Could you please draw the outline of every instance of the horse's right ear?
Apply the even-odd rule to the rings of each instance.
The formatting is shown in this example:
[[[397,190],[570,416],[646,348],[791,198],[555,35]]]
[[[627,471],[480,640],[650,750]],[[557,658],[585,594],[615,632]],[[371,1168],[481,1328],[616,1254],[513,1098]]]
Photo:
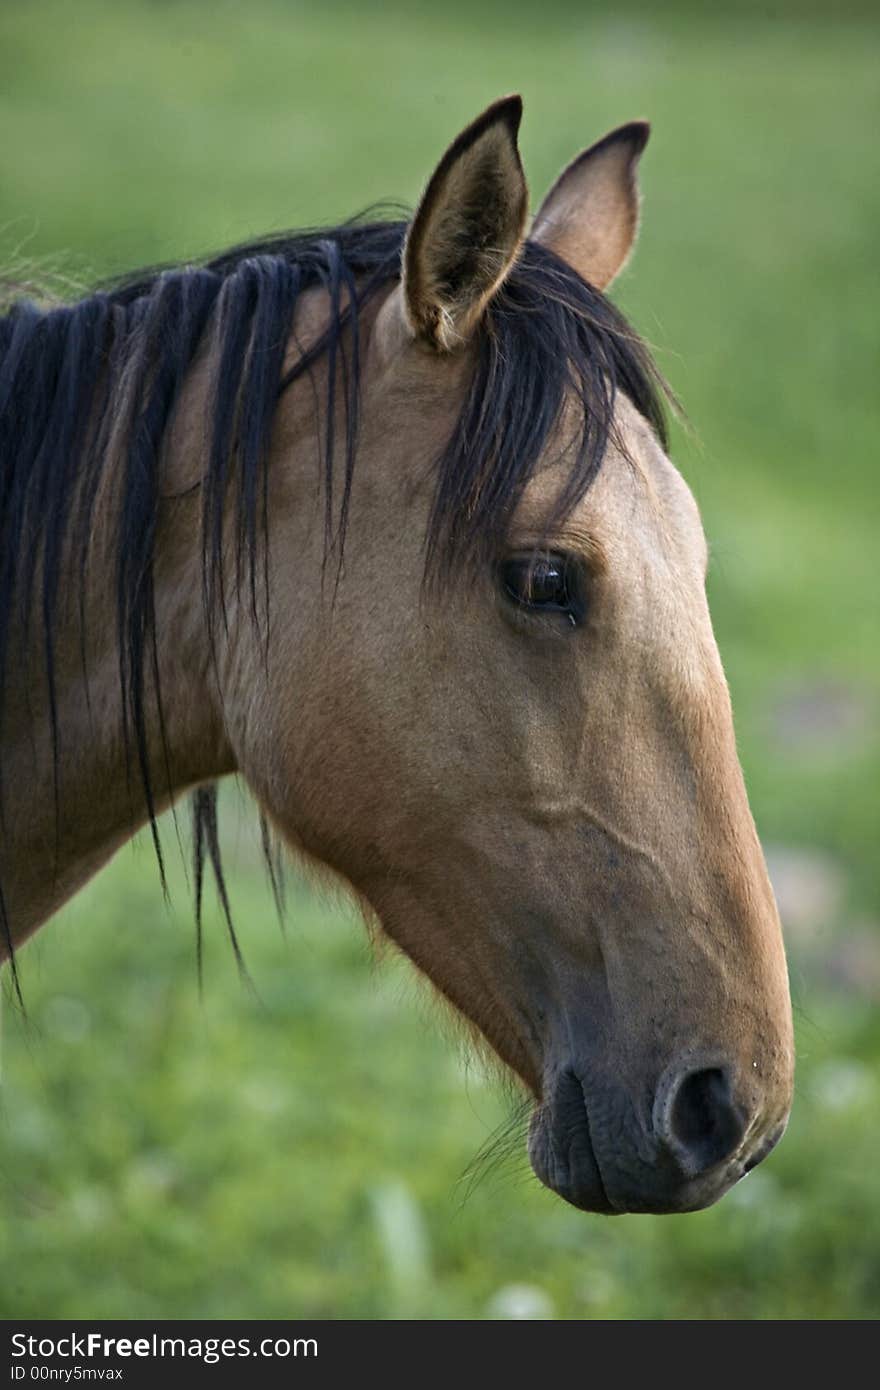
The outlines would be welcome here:
[[[440,351],[451,351],[469,338],[493,294],[497,291],[517,257],[524,236],[528,207],[528,193],[516,142],[522,111],[521,97],[510,96],[496,102],[460,134],[442,158],[430,180],[408,232],[403,254],[402,290],[406,318],[414,336]]]

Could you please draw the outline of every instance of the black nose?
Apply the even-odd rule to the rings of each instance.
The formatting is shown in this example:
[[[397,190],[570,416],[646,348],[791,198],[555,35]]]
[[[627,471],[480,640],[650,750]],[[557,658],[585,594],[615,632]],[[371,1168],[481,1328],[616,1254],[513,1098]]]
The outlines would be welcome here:
[[[744,1139],[748,1116],[734,1100],[729,1076],[725,1069],[717,1067],[679,1072],[671,1076],[658,1092],[654,1110],[654,1122],[656,1135],[667,1147],[687,1177],[694,1178],[704,1173],[733,1153]]]

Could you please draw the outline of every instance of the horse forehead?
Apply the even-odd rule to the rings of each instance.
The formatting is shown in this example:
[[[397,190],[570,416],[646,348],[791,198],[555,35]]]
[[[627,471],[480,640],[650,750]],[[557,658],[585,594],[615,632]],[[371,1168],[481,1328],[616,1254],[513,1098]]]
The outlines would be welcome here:
[[[637,550],[654,556],[676,567],[704,571],[708,552],[699,510],[688,484],[665,452],[650,425],[621,392],[616,395],[614,433],[597,474],[569,518],[575,531],[590,537],[609,557],[631,558]],[[551,512],[571,466],[571,453],[582,427],[579,404],[571,399],[565,403],[559,424],[545,451],[545,464],[534,471],[517,509],[515,528],[527,533],[541,533],[543,518]]]
[[[669,559],[690,561],[699,569],[704,571],[707,559],[707,546],[699,509],[693,494],[685,479],[664,450],[651,427],[626,397],[619,393],[615,413],[615,422],[618,439],[611,444],[595,485],[597,511],[613,514],[618,532],[623,524],[623,533],[653,541]]]

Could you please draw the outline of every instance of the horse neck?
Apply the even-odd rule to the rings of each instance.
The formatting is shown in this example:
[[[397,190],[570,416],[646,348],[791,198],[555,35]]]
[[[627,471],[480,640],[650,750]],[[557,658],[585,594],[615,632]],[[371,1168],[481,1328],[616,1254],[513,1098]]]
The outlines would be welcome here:
[[[86,586],[81,607],[80,560],[63,561],[54,634],[55,719],[48,689],[39,591],[34,595],[30,627],[10,634],[7,659],[0,703],[0,961],[5,953],[4,910],[14,945],[26,938],[151,818],[134,733],[125,716],[117,627],[118,532],[120,469],[104,468],[92,519]],[[191,363],[164,437],[153,570],[155,653],[149,636],[144,647],[144,742],[155,815],[189,789],[240,769],[262,800],[272,777],[272,749],[247,757],[256,724],[254,689],[265,677],[264,646],[256,640],[249,584],[234,584],[236,543],[233,525],[224,539],[224,604],[212,597],[213,626],[206,621],[204,553],[202,539],[203,481],[206,475],[206,413],[210,410],[216,358],[205,352]],[[325,365],[318,363],[309,382],[285,392],[284,464],[270,506],[293,514],[302,533],[298,541],[289,533],[282,566],[288,584],[296,557],[308,564],[307,538],[314,538],[314,440],[318,437]],[[315,287],[299,296],[287,367],[299,358],[302,343],[319,339],[327,323],[327,293]],[[125,447],[126,416],[123,408],[118,436],[111,431],[106,448]],[[154,664],[160,680],[161,718],[153,678]]]
[[[13,633],[4,684],[0,741],[0,890],[12,941],[16,946],[40,925],[149,820],[150,809],[130,729],[126,736],[121,686],[116,611],[116,557],[112,542],[111,503],[98,503],[91,554],[80,623],[80,579],[67,563],[58,588],[62,598],[54,629],[55,735],[46,673],[44,629],[36,617]],[[171,503],[158,532],[154,572],[156,659],[161,695],[161,719],[155,693],[152,644],[145,645],[145,745],[155,814],[165,809],[186,790],[234,769],[223,731],[212,653],[204,618],[197,494]],[[0,960],[4,953],[6,932],[0,932]],[[38,593],[32,611],[41,613]]]

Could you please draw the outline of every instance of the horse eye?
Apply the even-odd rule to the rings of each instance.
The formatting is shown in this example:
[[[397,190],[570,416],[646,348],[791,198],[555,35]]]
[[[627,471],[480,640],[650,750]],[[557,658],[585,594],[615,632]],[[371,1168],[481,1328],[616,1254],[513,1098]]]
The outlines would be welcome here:
[[[508,557],[501,566],[501,581],[506,594],[520,606],[539,611],[568,615],[570,622],[575,625],[582,621],[585,609],[583,576],[580,567],[573,558],[559,554],[533,554]]]

